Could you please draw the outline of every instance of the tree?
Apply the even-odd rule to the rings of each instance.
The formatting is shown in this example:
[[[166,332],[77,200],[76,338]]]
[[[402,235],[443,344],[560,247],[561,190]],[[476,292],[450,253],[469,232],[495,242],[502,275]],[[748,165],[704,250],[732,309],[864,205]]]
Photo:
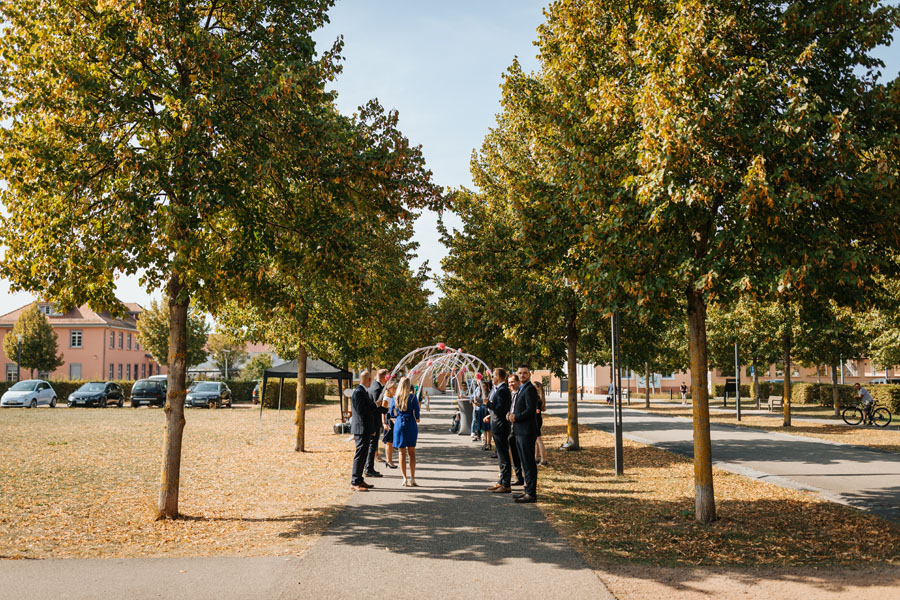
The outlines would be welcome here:
[[[168,307],[169,299],[164,296],[160,301],[152,300],[149,308],[140,315],[137,322],[137,332],[138,340],[146,351],[161,365],[168,365],[169,361],[170,332]],[[206,359],[206,347],[209,331],[209,327],[204,314],[193,305],[188,308],[187,319],[186,365],[195,366],[203,363]]]
[[[326,85],[337,74],[340,44],[318,56],[312,33],[326,22],[331,0],[254,0],[241,4],[188,0],[173,4],[128,4],[74,5],[56,0],[10,0],[0,5],[0,97],[3,101],[0,119],[10,124],[0,132],[0,167],[8,184],[1,197],[8,213],[1,226],[0,242],[7,247],[0,270],[18,288],[34,290],[64,306],[85,303],[120,314],[125,312],[114,296],[116,275],[142,273],[142,282],[149,290],[164,288],[169,298],[169,376],[163,463],[158,507],[160,518],[177,518],[187,361],[187,315],[192,299],[211,312],[258,281],[260,245],[271,239],[265,230],[277,228],[292,206],[310,207],[312,200],[296,191],[339,186],[356,145],[343,146],[346,119],[338,114]],[[315,248],[317,232],[298,227],[296,238]],[[391,173],[395,165],[383,163],[380,172]]]
[[[231,372],[239,369],[241,364],[247,359],[248,355],[245,349],[245,342],[237,340],[230,336],[218,333],[209,336],[206,348],[215,365],[221,372],[224,378],[228,379]]]
[[[540,28],[540,55],[549,96],[535,116],[544,118],[543,132],[557,168],[573,182],[578,206],[596,217],[585,229],[583,242],[596,250],[585,271],[603,302],[639,313],[669,294],[683,299],[687,312],[694,397],[694,453],[697,520],[706,523],[716,520],[709,435],[706,317],[709,304],[727,303],[742,293],[798,303],[798,296],[849,298],[848,288],[864,289],[868,280],[891,271],[888,258],[898,245],[898,204],[892,182],[897,166],[884,159],[896,150],[897,119],[889,99],[897,94],[876,84],[879,61],[869,54],[876,45],[888,42],[898,19],[898,9],[875,2],[831,3],[661,2],[618,3],[559,0],[548,9],[548,23]]]
[[[272,357],[268,354],[258,354],[248,359],[241,369],[241,379],[247,381],[257,381],[262,379],[265,371],[273,366]]]
[[[17,319],[11,332],[4,337],[3,344],[3,349],[10,361],[14,362],[18,361],[22,367],[29,369],[33,378],[35,369],[39,372],[51,372],[64,363],[63,355],[58,354],[58,336],[44,314],[40,311],[39,306],[35,303],[24,310]],[[21,336],[21,353],[19,354],[19,336]]]

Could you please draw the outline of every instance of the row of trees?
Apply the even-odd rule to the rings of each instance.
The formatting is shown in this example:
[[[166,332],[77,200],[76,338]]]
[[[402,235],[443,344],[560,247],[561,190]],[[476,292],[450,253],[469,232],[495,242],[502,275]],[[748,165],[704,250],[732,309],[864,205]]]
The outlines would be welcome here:
[[[692,376],[696,518],[703,523],[715,520],[707,386],[710,355],[707,331],[708,311],[774,310],[802,316],[803,330],[817,335],[827,330],[809,325],[821,317],[837,349],[843,343],[840,310],[882,308],[884,283],[897,275],[900,246],[900,204],[896,187],[900,85],[879,79],[880,63],[871,50],[889,41],[900,20],[898,9],[873,0],[849,4],[835,0],[822,2],[644,1],[632,2],[557,0],[546,11],[546,21],[539,29],[539,72],[526,74],[515,62],[503,79],[503,112],[471,164],[478,192],[459,190],[453,200],[465,227],[443,235],[451,251],[442,283],[448,326],[480,337],[498,359],[526,355],[555,366],[567,355],[573,382],[575,360],[602,359],[603,345],[592,337],[609,329],[602,321],[616,309],[623,315],[623,353],[635,367],[680,363],[685,336]],[[787,373],[798,333],[784,326],[774,334]],[[576,419],[574,385],[570,385],[570,439]],[[759,361],[769,358],[741,336],[741,344]],[[790,423],[789,375],[785,383],[785,422]]]
[[[411,145],[398,128],[398,116],[372,101],[351,116],[340,114],[328,86],[340,70],[341,41],[319,54],[311,35],[326,22],[332,0],[254,0],[238,4],[198,0],[134,4],[73,5],[55,0],[10,0],[0,5],[0,120],[9,124],[0,131],[0,165],[7,188],[0,192],[8,214],[3,218],[0,241],[5,247],[0,272],[19,288],[32,290],[64,307],[84,303],[119,314],[124,310],[115,297],[115,277],[139,274],[144,287],[167,294],[169,379],[163,464],[158,505],[160,518],[177,517],[186,371],[190,361],[190,307],[209,312],[244,338],[273,343],[283,357],[297,356],[302,366],[309,351],[340,362],[378,355],[426,309],[420,275],[409,268],[411,224],[421,207],[441,208],[442,196],[425,167],[420,149]],[[301,373],[297,396],[297,450],[304,450],[305,379]]]

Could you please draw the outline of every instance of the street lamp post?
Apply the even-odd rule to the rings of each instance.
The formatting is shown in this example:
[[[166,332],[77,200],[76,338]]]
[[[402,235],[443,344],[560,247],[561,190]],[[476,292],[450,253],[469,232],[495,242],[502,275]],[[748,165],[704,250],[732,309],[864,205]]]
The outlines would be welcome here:
[[[616,475],[624,475],[624,469],[622,433],[622,393],[621,362],[619,353],[620,345],[620,335],[619,314],[616,310],[611,317],[611,353],[613,372],[614,395],[613,399],[614,417],[614,431],[615,445],[614,458]]]
[[[741,392],[740,390],[741,380],[739,352],[739,345],[736,341],[734,349],[735,353],[736,390],[735,394],[736,402],[736,420],[741,422]]]

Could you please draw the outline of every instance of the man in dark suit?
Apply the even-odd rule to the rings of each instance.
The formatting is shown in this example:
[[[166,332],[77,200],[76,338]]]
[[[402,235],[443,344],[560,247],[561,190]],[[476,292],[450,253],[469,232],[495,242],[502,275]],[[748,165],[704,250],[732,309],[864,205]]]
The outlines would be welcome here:
[[[521,461],[519,456],[518,449],[512,426],[510,423],[508,443],[512,460],[513,470],[516,476],[516,481],[511,484],[514,487],[524,486],[524,481]],[[507,380],[512,396],[512,402],[514,403],[521,385],[517,374],[511,372]]]
[[[494,493],[511,493],[511,475],[512,471],[509,440],[511,425],[507,418],[512,406],[512,397],[507,381],[507,371],[502,368],[495,368],[492,377],[494,387],[485,406],[490,410],[490,426],[496,448],[500,474],[499,483],[487,489]]]
[[[367,369],[360,374],[360,382],[351,396],[351,429],[355,442],[355,450],[352,469],[351,488],[356,491],[367,491],[374,486],[365,482],[363,476],[363,472],[367,457],[371,439],[376,433],[374,417],[377,413],[375,404],[372,400],[367,388],[371,383],[371,373]]]
[[[508,418],[512,423],[518,449],[524,473],[525,483],[524,494],[517,495],[515,501],[519,503],[534,503],[537,499],[537,468],[535,454],[535,446],[538,435],[537,412],[539,401],[538,393],[531,380],[531,370],[529,365],[523,364],[518,367],[517,374],[521,382],[521,386],[517,394],[514,407]]]
[[[370,441],[368,447],[365,471],[365,476],[379,478],[383,475],[375,470],[375,461],[378,454],[378,441],[382,433],[382,415],[387,413],[387,407],[382,405],[382,395],[389,371],[385,369],[377,370],[374,384],[367,390],[375,406],[375,411],[372,415],[373,422],[372,426],[375,432]]]

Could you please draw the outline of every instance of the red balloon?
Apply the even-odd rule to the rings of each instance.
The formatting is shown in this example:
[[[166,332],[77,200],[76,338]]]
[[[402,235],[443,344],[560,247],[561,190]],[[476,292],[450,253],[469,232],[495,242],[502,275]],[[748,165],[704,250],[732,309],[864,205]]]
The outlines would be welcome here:
[[[476,375],[476,379],[480,381],[481,380],[483,379],[483,375],[481,373],[477,373]]]
[[[433,365],[433,361],[431,360],[429,360],[427,364],[428,366],[432,366]]]
[[[442,351],[446,349],[446,344],[442,342],[442,343],[437,344],[438,349],[442,350]]]

